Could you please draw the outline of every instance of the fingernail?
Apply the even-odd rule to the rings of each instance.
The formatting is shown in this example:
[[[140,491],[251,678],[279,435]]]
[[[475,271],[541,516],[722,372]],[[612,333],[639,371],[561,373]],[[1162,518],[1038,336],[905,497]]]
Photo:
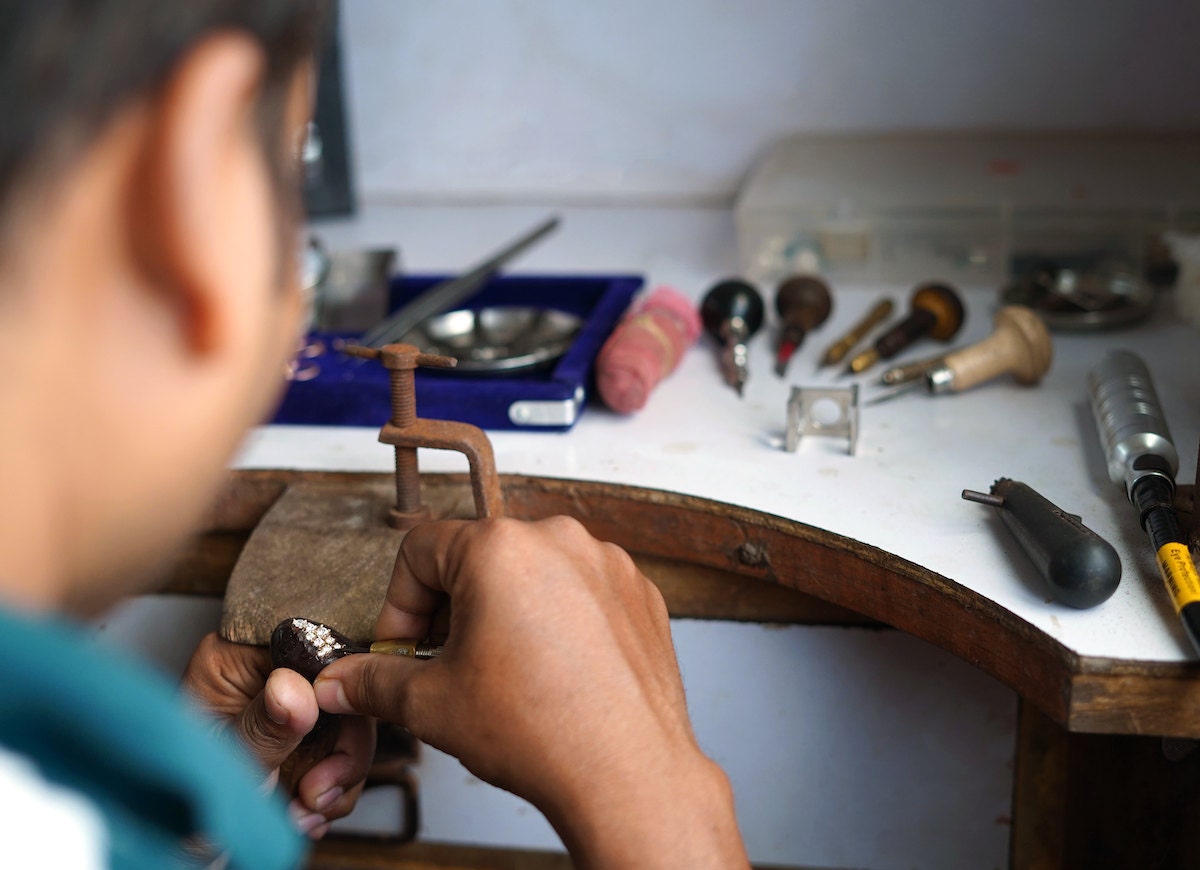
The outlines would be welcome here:
[[[301,833],[309,834],[315,829],[322,825],[327,824],[327,819],[319,813],[309,813],[296,821],[296,826]]]
[[[315,828],[307,833],[310,839],[315,840],[320,840],[329,832],[331,825],[328,821],[326,823]]]
[[[260,787],[263,794],[270,794],[274,792],[279,782],[280,774],[279,768],[275,768],[269,772],[263,781]]]
[[[319,795],[314,802],[316,810],[321,811],[326,809],[345,793],[345,789],[339,786],[331,788]]]
[[[346,696],[342,683],[332,678],[318,679],[314,687],[319,706],[327,712],[341,714],[354,712]]]
[[[309,813],[307,809],[298,798],[294,798],[289,803],[287,808],[288,814],[293,824],[298,824],[299,820]]]

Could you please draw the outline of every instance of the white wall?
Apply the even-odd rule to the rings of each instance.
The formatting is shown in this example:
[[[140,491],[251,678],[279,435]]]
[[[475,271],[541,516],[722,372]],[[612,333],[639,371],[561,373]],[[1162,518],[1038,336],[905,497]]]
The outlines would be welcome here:
[[[343,23],[358,185],[365,201],[557,201],[709,204],[727,202],[753,161],[779,136],[796,131],[953,127],[1200,127],[1200,4],[1186,0],[1059,0],[843,0],[836,2],[774,0],[343,0]]]

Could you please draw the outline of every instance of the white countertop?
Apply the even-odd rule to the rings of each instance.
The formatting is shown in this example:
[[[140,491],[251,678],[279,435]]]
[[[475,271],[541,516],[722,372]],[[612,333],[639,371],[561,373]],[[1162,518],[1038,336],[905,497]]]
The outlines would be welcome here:
[[[1160,581],[1148,543],[1120,486],[1109,481],[1087,399],[1085,374],[1108,349],[1123,347],[1142,355],[1150,368],[1180,455],[1179,483],[1193,482],[1200,427],[1200,377],[1195,370],[1199,331],[1168,316],[1173,302],[1168,293],[1149,322],[1117,333],[1055,334],[1055,363],[1039,387],[1022,388],[1005,378],[961,395],[930,397],[917,393],[862,410],[857,456],[848,455],[844,438],[805,438],[796,454],[781,449],[789,387],[843,384],[830,370],[815,373],[818,354],[885,291],[906,306],[909,286],[835,287],[834,313],[799,351],[783,381],[771,371],[773,321],[752,341],[749,382],[743,400],[720,381],[714,346],[703,337],[637,415],[619,418],[594,400],[577,425],[568,433],[490,432],[500,472],[635,485],[713,499],[808,523],[892,552],[950,578],[1004,607],[1081,655],[1152,661],[1180,661],[1194,657]],[[649,288],[667,282],[698,300],[713,282],[736,272],[733,217],[725,210],[559,209],[564,225],[518,262],[513,271],[532,273],[644,273]],[[1037,572],[991,508],[960,500],[962,488],[986,490],[998,476],[1025,482],[1115,545],[1125,569],[1116,595],[1098,608],[1080,611],[1052,602]],[[551,210],[531,207],[453,208],[368,206],[353,220],[319,223],[314,228],[331,249],[384,244],[400,246],[403,269],[415,272],[456,272],[533,225]],[[387,472],[392,452],[376,442],[377,429],[269,426],[251,433],[236,467]],[[967,289],[968,321],[954,344],[976,341],[990,333],[995,292]],[[431,450],[420,453],[423,471],[465,471],[465,460],[457,454]],[[905,355],[914,359],[935,351],[928,343]],[[772,314],[773,287],[763,293]],[[862,378],[864,397],[874,390]]]

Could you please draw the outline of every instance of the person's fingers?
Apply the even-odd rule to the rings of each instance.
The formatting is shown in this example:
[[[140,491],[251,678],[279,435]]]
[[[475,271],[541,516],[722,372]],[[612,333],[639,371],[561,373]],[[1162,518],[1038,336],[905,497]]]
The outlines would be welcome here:
[[[323,670],[314,684],[317,701],[324,711],[334,713],[356,713],[403,725],[419,737],[429,716],[428,711],[437,705],[434,697],[437,673],[441,670],[441,661],[419,662],[401,656],[381,655],[352,655],[334,662]]]
[[[214,632],[205,636],[194,651],[182,679],[182,685],[201,706],[210,713],[231,717],[238,713],[265,682],[271,668],[268,650],[223,640]]]
[[[297,797],[288,804],[288,811],[293,823],[299,831],[314,840],[320,839],[328,829],[330,823],[322,814],[310,811]]]
[[[340,732],[333,752],[307,772],[297,785],[298,798],[308,810],[319,813],[328,820],[340,818],[351,812],[361,794],[366,777],[374,756],[376,740],[376,726],[373,720],[361,717],[346,717],[341,720]]]
[[[406,535],[399,548],[383,606],[376,623],[376,638],[426,637],[433,616],[444,597],[439,581],[440,575],[436,566],[428,566],[430,538],[437,537],[429,532],[445,524],[439,523],[416,527]],[[415,571],[411,562],[415,557],[422,566],[421,572]],[[412,538],[419,528],[425,531]],[[420,550],[419,558],[413,555]]]
[[[566,535],[594,543],[578,522],[564,517],[554,517],[532,523],[503,518],[468,520],[447,520],[421,524],[408,531],[400,546],[383,607],[376,623],[377,638],[423,637],[427,634],[432,617],[447,595],[454,597],[458,594],[455,585],[465,579],[471,583],[478,572],[493,569],[497,557],[519,564],[524,560],[536,560],[547,556],[546,543]]]
[[[274,769],[286,759],[315,724],[319,711],[313,689],[301,675],[288,669],[277,669],[271,673],[263,689],[233,720],[235,731],[247,747],[266,769]]]

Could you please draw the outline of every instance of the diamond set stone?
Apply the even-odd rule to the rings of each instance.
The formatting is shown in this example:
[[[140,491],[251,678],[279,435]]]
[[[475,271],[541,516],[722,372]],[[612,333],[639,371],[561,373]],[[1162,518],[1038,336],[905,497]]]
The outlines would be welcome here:
[[[293,622],[293,626],[303,631],[305,640],[318,658],[327,658],[335,651],[345,648],[345,645],[331,636],[331,631],[328,626],[317,624],[303,618],[295,618]]]

